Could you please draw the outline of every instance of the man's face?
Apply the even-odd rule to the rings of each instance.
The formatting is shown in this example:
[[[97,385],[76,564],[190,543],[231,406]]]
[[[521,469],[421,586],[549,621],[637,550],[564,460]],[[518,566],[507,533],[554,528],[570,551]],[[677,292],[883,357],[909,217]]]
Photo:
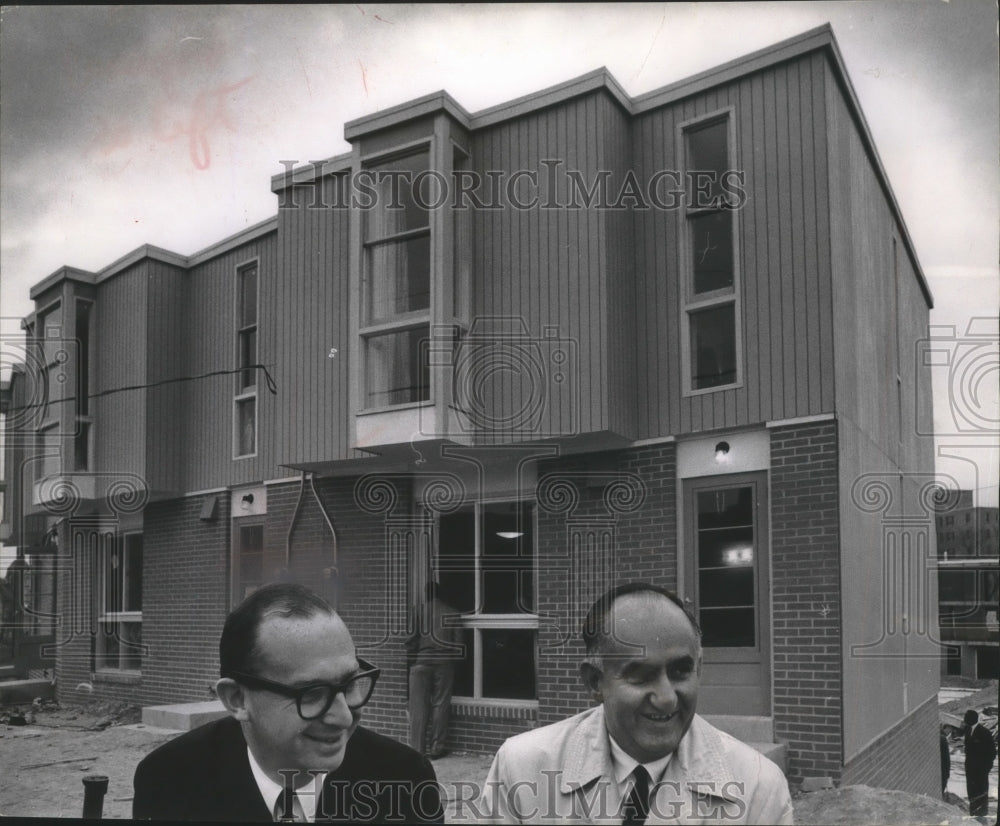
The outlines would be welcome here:
[[[695,713],[700,672],[700,651],[696,633],[682,610],[663,596],[639,593],[618,598],[610,611],[611,635],[605,639],[601,651],[602,670],[590,672],[590,682],[598,699],[603,702],[607,729],[623,750],[639,762],[651,762],[674,752],[690,725]]]
[[[326,714],[314,720],[304,720],[299,716],[294,699],[264,690],[244,688],[246,719],[242,720],[245,737],[258,763],[272,776],[280,769],[332,771],[339,767],[343,759],[347,743],[359,723],[361,711],[349,709],[343,695],[339,694]],[[254,670],[257,676],[294,687],[320,682],[341,683],[359,670],[353,642],[345,624],[337,617],[321,615],[306,619],[275,617],[265,619],[258,632],[259,657]],[[308,780],[308,776],[299,776],[300,783]]]

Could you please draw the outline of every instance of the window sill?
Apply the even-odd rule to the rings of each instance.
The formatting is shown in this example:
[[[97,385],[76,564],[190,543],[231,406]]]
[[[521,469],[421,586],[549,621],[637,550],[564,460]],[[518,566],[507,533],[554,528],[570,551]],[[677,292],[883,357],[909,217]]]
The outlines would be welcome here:
[[[99,669],[92,673],[92,678],[94,682],[111,684],[134,685],[141,683],[142,676],[141,671],[130,671],[111,669]]]
[[[539,704],[537,700],[512,700],[464,697],[453,697],[451,703],[452,712],[455,716],[502,719],[536,720]]]
[[[366,408],[357,412],[357,416],[360,417],[370,415],[374,415],[388,412],[392,412],[429,407],[433,407],[433,401],[429,400],[405,403],[396,405],[389,405],[381,407]]]

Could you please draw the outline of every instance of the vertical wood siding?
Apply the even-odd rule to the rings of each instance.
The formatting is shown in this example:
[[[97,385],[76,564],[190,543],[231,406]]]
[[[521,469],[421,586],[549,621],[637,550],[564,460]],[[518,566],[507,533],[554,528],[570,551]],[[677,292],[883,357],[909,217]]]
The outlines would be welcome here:
[[[685,263],[680,258],[683,211],[652,209],[635,215],[635,255],[638,293],[637,322],[639,438],[737,426],[833,411],[833,344],[829,300],[828,221],[823,57],[814,55],[749,76],[638,117],[633,126],[634,163],[644,181],[661,169],[678,169],[677,124],[731,106],[737,132],[733,149],[737,169],[745,172],[746,206],[736,213],[739,241],[737,252],[742,306],[742,387],[694,396],[683,396],[681,324]]]
[[[126,387],[145,385],[147,378],[147,303],[149,263],[148,259],[116,276],[101,286],[95,313],[96,356],[90,380],[93,394],[108,393],[92,400],[91,408],[95,423],[95,463],[102,472],[117,473],[134,473],[146,478],[146,427],[147,396],[143,389],[121,390]]]
[[[276,268],[262,284],[262,354],[273,367],[279,395],[268,402],[275,424],[272,429],[276,462],[283,463],[330,461],[349,456],[349,432],[354,423],[349,420],[348,373],[352,345],[349,333],[349,211],[330,207],[308,208],[312,196],[300,194],[299,205],[279,209],[276,255]],[[334,204],[333,186],[343,186],[341,178],[323,178],[323,196],[319,203]],[[334,358],[328,357],[332,348],[338,350]]]
[[[258,268],[258,361],[266,365],[274,364],[275,340],[265,334],[274,311],[272,298],[277,274],[275,233],[270,233],[192,268],[185,293],[184,317],[180,326],[185,342],[185,375],[192,377],[235,369],[237,365],[236,325],[236,269],[241,265],[256,260]],[[274,397],[268,392],[263,374],[257,373],[257,454],[254,458],[233,459],[234,398],[238,379],[232,372],[184,381],[184,465],[183,490],[193,490],[258,481],[275,476],[275,432],[282,427],[275,415]],[[280,394],[282,382],[276,375]]]
[[[608,214],[597,205],[583,209],[545,208],[545,204],[565,205],[570,196],[565,177],[568,170],[578,170],[588,186],[608,163],[606,131],[621,142],[622,118],[603,94],[594,94],[487,129],[474,136],[472,163],[487,184],[480,197],[490,200],[488,170],[501,171],[504,182],[522,169],[538,173],[538,205],[528,209],[517,208],[501,195],[502,209],[478,211],[475,220],[473,315],[481,318],[510,317],[522,320],[531,338],[542,340],[546,327],[554,327],[573,355],[568,383],[547,398],[540,430],[564,433],[602,431],[610,424],[610,406],[607,259]],[[511,373],[505,372],[492,389],[495,399],[509,399],[514,389]],[[558,162],[555,192],[549,190],[548,172],[542,161]],[[527,186],[516,197],[530,198]],[[546,359],[545,370],[554,366]]]
[[[185,375],[187,356],[193,331],[188,327],[184,307],[189,277],[185,270],[153,260],[146,261],[147,316],[146,381],[150,385],[146,393],[146,455],[147,481],[153,491],[178,491],[182,489],[182,470],[185,463],[186,434],[184,416],[188,389],[183,382],[171,381]]]

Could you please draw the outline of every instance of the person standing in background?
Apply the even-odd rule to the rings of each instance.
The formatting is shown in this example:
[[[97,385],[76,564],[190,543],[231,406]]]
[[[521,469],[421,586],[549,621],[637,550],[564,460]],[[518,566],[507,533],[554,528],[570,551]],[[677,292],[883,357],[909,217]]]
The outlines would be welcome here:
[[[458,612],[442,595],[437,583],[428,581],[424,599],[416,608],[414,614],[414,633],[406,642],[411,661],[409,683],[410,744],[413,749],[434,759],[444,756],[454,678],[454,664],[461,655],[460,630],[454,623]],[[425,743],[428,738],[428,721],[430,746],[425,751]]]
[[[996,747],[991,733],[979,723],[979,714],[974,710],[968,709],[964,716],[965,736],[964,740],[965,752],[965,768],[967,791],[971,816],[984,817],[988,812],[989,774],[996,755]]]

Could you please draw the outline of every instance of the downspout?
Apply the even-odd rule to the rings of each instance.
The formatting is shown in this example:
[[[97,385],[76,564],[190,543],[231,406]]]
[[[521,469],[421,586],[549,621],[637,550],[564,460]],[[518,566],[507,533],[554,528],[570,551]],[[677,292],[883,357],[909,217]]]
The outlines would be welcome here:
[[[315,487],[315,473],[309,472],[310,489],[329,530],[332,540],[332,564],[324,570],[324,575],[328,575],[332,578],[336,578],[338,571],[337,567],[338,561],[338,539],[335,527]],[[291,543],[293,531],[302,507],[305,490],[307,471],[303,470],[300,482],[300,491],[290,523],[286,537],[284,568],[286,573],[290,570]]]

